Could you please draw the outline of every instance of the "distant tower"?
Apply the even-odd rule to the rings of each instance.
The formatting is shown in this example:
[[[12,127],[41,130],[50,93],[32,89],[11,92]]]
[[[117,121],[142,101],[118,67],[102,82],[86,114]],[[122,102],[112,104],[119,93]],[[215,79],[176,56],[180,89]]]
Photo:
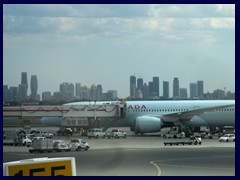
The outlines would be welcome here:
[[[159,97],[159,77],[153,77],[153,96],[158,97]]]
[[[22,72],[21,77],[21,84],[19,86],[19,97],[20,101],[25,101],[27,98],[28,82],[27,84],[27,72]]]
[[[69,101],[73,99],[74,95],[74,85],[72,83],[64,82],[65,83],[61,83],[60,86],[60,95],[58,95],[62,97],[60,97],[61,99],[62,100]]]
[[[190,99],[192,99],[198,97],[197,84],[198,83],[190,83]]]
[[[148,99],[148,87],[147,83],[144,83],[143,88],[143,99]]]
[[[76,83],[75,86],[75,92],[77,97],[80,98],[81,92],[81,83]]]
[[[173,98],[179,98],[179,81],[177,77],[175,77],[173,81]]]
[[[101,84],[97,85],[97,87],[96,92],[97,90],[96,94],[97,93],[96,97],[97,96],[96,100],[100,101],[103,100],[102,97],[102,93],[103,89],[102,91],[102,85]]]
[[[31,99],[36,100],[37,100],[37,93],[38,85],[37,76],[36,75],[32,75],[31,78]]]
[[[27,80],[27,72],[22,72],[21,80],[21,84],[25,84],[28,85]],[[27,87],[28,89],[28,86]]]
[[[180,97],[183,98],[187,98],[188,94],[187,96],[187,88],[180,88]]]
[[[151,80],[148,84],[148,98],[153,98],[153,83]]]
[[[142,91],[143,93],[143,78],[138,78],[137,81],[137,89]]]
[[[164,99],[168,99],[169,97],[169,82],[167,81],[163,81],[163,97]]]
[[[130,97],[134,97],[133,98],[135,97],[136,87],[136,76],[132,76],[134,75],[130,76]]]
[[[204,89],[204,82],[202,81],[197,81],[198,97],[201,99],[203,99]]]

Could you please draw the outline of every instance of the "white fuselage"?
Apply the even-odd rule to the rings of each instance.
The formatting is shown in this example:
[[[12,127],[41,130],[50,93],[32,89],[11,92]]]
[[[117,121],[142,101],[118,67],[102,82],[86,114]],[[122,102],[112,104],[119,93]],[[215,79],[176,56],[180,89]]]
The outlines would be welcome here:
[[[231,105],[232,103],[233,107],[225,108],[210,112],[206,112],[202,114],[194,116],[189,120],[182,121],[184,125],[189,126],[235,126],[235,101],[233,100],[191,100],[193,101],[187,100],[189,101],[127,101],[127,114],[126,118],[129,123],[129,125],[133,123],[135,118],[142,116],[160,116],[166,114],[179,113],[188,111],[196,109],[207,108],[214,107],[212,106]]]

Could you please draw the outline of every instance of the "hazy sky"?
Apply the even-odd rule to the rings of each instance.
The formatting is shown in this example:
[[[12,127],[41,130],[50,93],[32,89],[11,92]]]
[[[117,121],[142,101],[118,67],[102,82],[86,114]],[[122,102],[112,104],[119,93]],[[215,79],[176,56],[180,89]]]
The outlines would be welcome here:
[[[118,90],[118,97],[129,97],[129,77],[134,74],[138,77],[142,77],[147,84],[154,76],[159,76],[160,82],[160,95],[162,95],[162,81],[170,81],[170,96],[172,96],[173,77],[179,77],[180,88],[188,88],[189,94],[189,83],[204,80],[204,92],[211,92],[216,88],[229,90],[235,93],[235,5],[162,5],[108,5],[104,4],[92,5],[55,5],[51,4],[43,5],[8,5],[3,5],[3,84],[10,86],[18,86],[21,82],[21,72],[27,72],[29,85],[31,75],[38,75],[38,93],[45,91],[59,91],[59,84],[63,82],[79,82],[83,85],[102,84],[104,92],[111,89]]]

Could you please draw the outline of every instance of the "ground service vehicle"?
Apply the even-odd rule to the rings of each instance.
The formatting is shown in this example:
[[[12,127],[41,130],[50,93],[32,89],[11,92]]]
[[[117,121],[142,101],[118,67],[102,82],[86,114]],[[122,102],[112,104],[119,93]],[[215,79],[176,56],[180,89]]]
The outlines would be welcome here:
[[[64,151],[71,151],[70,146],[66,144],[63,140],[54,140],[53,143],[53,150],[55,150],[59,152]]]
[[[197,137],[190,137],[189,140],[183,141],[185,140],[181,141],[174,141],[164,142],[165,147],[167,145],[173,146],[171,145],[183,145],[187,144],[188,145],[193,145],[191,144],[196,145],[198,144],[201,145],[201,138]]]
[[[234,142],[235,142],[235,135],[233,134],[226,134],[221,137],[219,139],[220,142],[231,142],[229,141]]]
[[[30,147],[32,144],[32,140],[26,136],[26,137],[22,139],[22,145],[25,146]]]
[[[163,134],[163,138],[180,138],[178,139],[182,138],[182,133],[180,133],[180,131],[178,127],[171,127],[167,132]]]
[[[126,138],[127,135],[125,134],[127,133],[120,129],[113,129],[111,135],[113,137],[117,138],[121,137]]]
[[[67,128],[65,129],[61,129],[57,131],[57,135],[63,135],[61,136],[67,135],[68,137],[68,135],[72,136],[73,132],[71,128]]]
[[[89,129],[88,133],[87,134],[87,135],[89,139],[93,137],[95,138],[99,138],[100,137],[105,138],[106,135],[105,132],[101,131],[103,130],[98,128],[92,128],[94,129]]]
[[[90,147],[87,142],[81,139],[72,139],[70,143],[70,146],[71,150],[77,151],[83,149],[86,151],[90,148]]]

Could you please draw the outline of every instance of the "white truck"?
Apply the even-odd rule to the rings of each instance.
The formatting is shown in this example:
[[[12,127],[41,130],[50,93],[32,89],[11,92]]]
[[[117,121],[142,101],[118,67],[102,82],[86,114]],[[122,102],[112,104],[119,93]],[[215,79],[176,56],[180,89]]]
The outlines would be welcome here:
[[[89,139],[93,137],[94,138],[99,138],[100,137],[105,138],[106,135],[104,131],[103,133],[103,130],[99,128],[92,128],[94,129],[89,129],[87,135]]]
[[[81,139],[72,139],[70,143],[70,147],[72,151],[77,151],[83,149],[86,151],[90,148],[90,147],[87,142]]]
[[[126,132],[125,132],[121,129],[113,129],[111,135],[112,137],[117,138],[121,137],[126,138],[127,134],[126,136]]]
[[[162,135],[164,139],[165,138],[178,138],[179,139],[183,137],[184,136],[182,132],[181,134],[179,131],[179,128],[177,127],[170,127],[172,128],[168,129],[168,131]]]

